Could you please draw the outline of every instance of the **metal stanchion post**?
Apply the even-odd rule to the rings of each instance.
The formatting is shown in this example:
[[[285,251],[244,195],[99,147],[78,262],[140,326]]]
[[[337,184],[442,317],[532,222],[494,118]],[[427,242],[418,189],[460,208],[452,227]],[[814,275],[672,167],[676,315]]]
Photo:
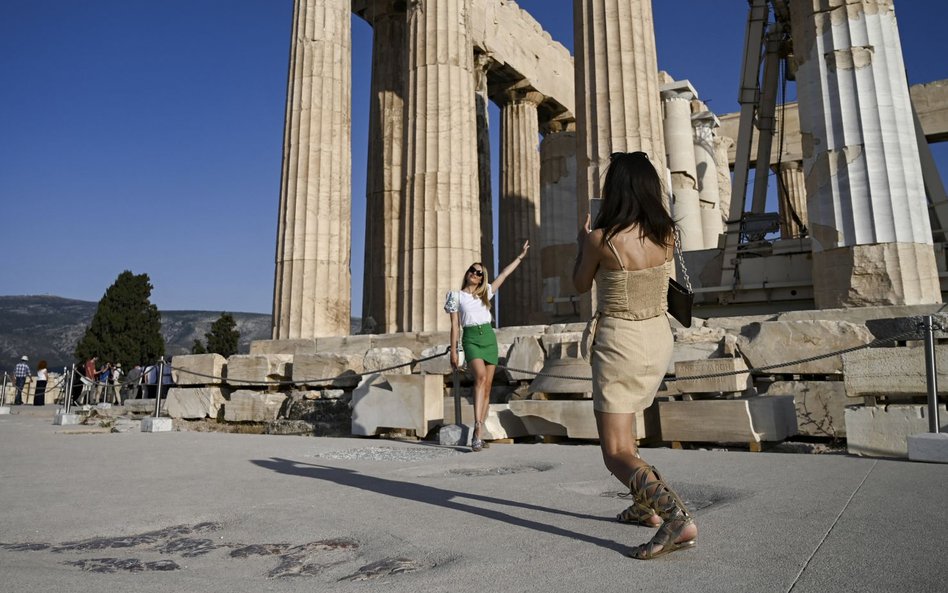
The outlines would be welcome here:
[[[66,409],[67,404],[70,393],[65,390],[69,382],[68,367],[64,366],[60,382],[61,395],[62,401],[62,409]]]
[[[7,377],[8,377],[6,372],[3,373],[2,387],[0,390],[0,406],[5,406],[5,400],[7,381]]]
[[[927,314],[923,319],[924,334],[925,340],[925,354],[929,420],[929,432],[938,434],[940,430],[937,387],[937,374],[934,343],[933,326],[933,316]]]
[[[161,392],[163,375],[163,371],[165,362],[162,356],[158,365],[157,389],[156,398],[156,404],[154,417],[157,418],[159,417],[161,397]]]
[[[455,424],[460,426],[462,425],[461,414],[461,407],[459,371],[458,369],[453,369],[452,375],[453,383],[453,396],[454,406]]]

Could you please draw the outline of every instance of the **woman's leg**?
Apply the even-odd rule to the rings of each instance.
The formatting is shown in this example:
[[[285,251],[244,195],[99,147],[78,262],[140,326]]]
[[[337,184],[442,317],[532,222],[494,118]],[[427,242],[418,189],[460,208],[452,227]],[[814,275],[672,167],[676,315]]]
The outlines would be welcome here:
[[[631,487],[634,474],[640,470],[648,472],[644,479],[635,480],[645,484],[643,497],[654,500],[660,496],[662,501],[672,493],[660,482],[648,464],[638,457],[636,444],[633,437],[634,421],[634,414],[615,414],[596,411],[595,415],[600,436],[600,444],[605,464],[620,482]],[[664,536],[669,542],[680,543],[693,543],[698,534],[697,527],[687,514],[684,508],[680,509],[685,514],[676,514],[675,518],[666,523],[652,541],[635,549],[632,554],[638,558],[648,558],[660,555],[664,547],[661,542]],[[647,522],[656,526],[663,523],[660,517],[653,515]]]
[[[625,486],[629,486],[633,474],[639,467],[647,467],[646,463],[638,457],[636,441],[633,437],[634,425],[634,415],[609,413],[596,411],[595,415],[600,439],[600,446],[606,468]],[[652,512],[650,517],[644,523],[655,526],[661,524],[661,519]]]
[[[467,362],[468,366],[471,370],[474,376],[474,384],[473,388],[475,421],[474,438],[480,438],[480,424],[486,415],[487,402],[488,398],[488,367],[482,359],[474,359]]]

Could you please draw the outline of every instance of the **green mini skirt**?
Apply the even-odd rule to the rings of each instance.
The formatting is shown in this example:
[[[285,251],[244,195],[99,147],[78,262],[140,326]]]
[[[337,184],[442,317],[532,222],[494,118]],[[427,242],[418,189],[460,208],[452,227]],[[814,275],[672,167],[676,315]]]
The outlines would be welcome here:
[[[486,323],[481,325],[464,327],[462,337],[462,345],[466,362],[476,359],[481,359],[487,364],[497,365],[498,361],[498,346],[495,333],[490,323]]]

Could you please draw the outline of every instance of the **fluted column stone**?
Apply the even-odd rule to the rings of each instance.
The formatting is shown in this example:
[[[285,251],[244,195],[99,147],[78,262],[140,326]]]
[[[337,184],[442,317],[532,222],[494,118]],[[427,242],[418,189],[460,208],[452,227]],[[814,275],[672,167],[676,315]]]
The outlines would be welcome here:
[[[460,287],[464,272],[471,263],[481,259],[480,218],[478,199],[478,165],[476,141],[475,77],[470,29],[471,0],[414,0],[408,7],[408,81],[406,117],[406,185],[402,212],[406,225],[401,250],[403,264],[399,294],[401,305],[399,331],[441,331],[450,329],[450,318],[441,310],[445,294]]]
[[[573,263],[577,252],[575,237],[578,226],[576,200],[576,136],[574,123],[551,128],[544,136],[540,144],[540,212],[541,216],[539,249],[541,261],[542,293],[542,310],[547,316],[546,323],[579,315],[572,302],[566,300],[577,296],[572,280]]]
[[[288,83],[281,192],[277,237],[272,335],[274,339],[307,338],[348,334],[350,330],[350,218],[351,198],[350,115],[351,73],[351,9],[349,0],[297,0],[295,4]]]
[[[729,216],[732,188],[732,181],[728,154],[731,146],[735,145],[732,138],[714,133],[714,159],[717,171],[717,177],[719,201],[719,208],[722,221],[722,229],[726,224]]]
[[[366,188],[366,209],[363,302],[363,328],[373,319],[377,333],[390,333],[398,330],[398,310],[399,244],[402,232],[401,206],[403,186],[404,127],[407,26],[405,9],[393,6],[398,2],[380,0],[370,7],[369,19],[373,24],[373,45]]]
[[[704,249],[717,248],[719,237],[723,231],[722,219],[720,211],[720,202],[717,170],[714,153],[714,141],[713,130],[720,125],[716,116],[705,108],[702,103],[701,110],[691,116],[694,133],[694,151],[696,167],[696,178],[699,195],[703,242]]]
[[[519,255],[524,241],[529,241],[534,247],[539,245],[541,213],[540,196],[540,171],[538,106],[543,97],[540,93],[519,91],[508,92],[501,107],[500,178],[501,193],[499,203],[499,266],[505,266]],[[531,324],[537,319],[536,313],[540,311],[542,297],[541,250],[531,248],[513,276],[505,282],[500,300],[500,324],[504,326]]]
[[[665,144],[670,174],[672,199],[671,210],[681,232],[681,246],[683,251],[702,250],[704,245],[700,199],[697,183],[694,142],[694,136],[691,121],[691,102],[696,96],[689,84],[676,82],[664,85],[661,95],[663,100]]]
[[[800,237],[802,233],[801,223],[807,225],[807,213],[805,180],[803,170],[803,165],[801,161],[782,162],[777,172],[779,176],[778,191],[778,207],[780,219],[781,238],[788,239]],[[792,212],[796,212],[799,222],[794,218]]]
[[[487,72],[490,66],[490,59],[487,54],[479,53],[474,57],[475,73],[475,97],[477,136],[478,182],[481,240],[481,254],[480,261],[490,269],[494,268],[493,205],[492,191],[489,116],[489,104]]]
[[[892,0],[849,0],[833,2],[790,2],[804,160],[809,227],[813,252],[814,299],[817,307],[920,304],[941,302],[941,297],[911,106],[894,7]]]

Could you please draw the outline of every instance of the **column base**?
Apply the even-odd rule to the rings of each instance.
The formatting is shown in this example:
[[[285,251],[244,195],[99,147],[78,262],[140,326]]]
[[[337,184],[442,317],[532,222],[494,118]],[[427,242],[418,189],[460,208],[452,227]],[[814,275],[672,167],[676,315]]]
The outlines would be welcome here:
[[[813,276],[815,304],[819,309],[870,306],[930,304],[942,302],[939,279],[932,245],[912,243],[884,243],[839,248],[813,253]]]

